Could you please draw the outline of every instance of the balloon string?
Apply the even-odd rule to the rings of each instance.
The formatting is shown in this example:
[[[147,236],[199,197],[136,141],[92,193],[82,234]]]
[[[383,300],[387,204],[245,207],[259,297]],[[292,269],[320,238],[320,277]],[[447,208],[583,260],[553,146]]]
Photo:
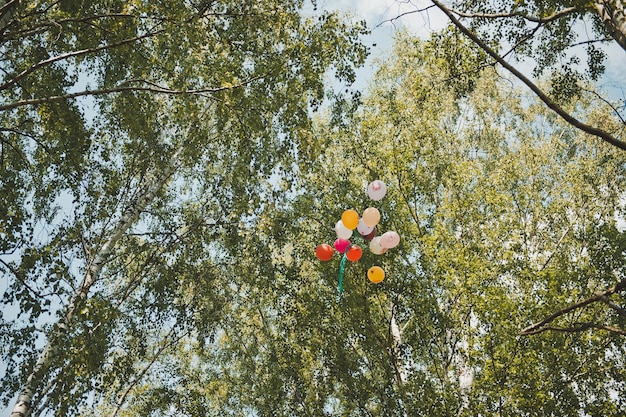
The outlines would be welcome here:
[[[342,293],[344,292],[343,285],[343,279],[346,261],[347,259],[347,249],[346,249],[340,263],[340,266],[338,280],[338,286],[337,290],[338,294],[337,298],[339,302],[341,299]]]

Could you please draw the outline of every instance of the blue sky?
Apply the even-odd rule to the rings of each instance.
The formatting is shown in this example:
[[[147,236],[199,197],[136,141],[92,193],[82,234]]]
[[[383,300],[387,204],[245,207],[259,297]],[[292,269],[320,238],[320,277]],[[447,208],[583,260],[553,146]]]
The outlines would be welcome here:
[[[443,14],[434,9],[423,15],[415,13],[396,20],[396,18],[404,13],[424,7],[429,3],[424,1],[411,2],[410,0],[318,0],[318,9],[338,10],[349,15],[356,20],[365,20],[372,33],[363,42],[371,47],[371,55],[365,66],[358,71],[358,77],[354,88],[364,89],[374,73],[374,60],[379,57],[389,52],[393,44],[393,38],[396,31],[401,28],[405,28],[415,35],[426,37],[432,32],[441,28],[445,25],[446,21]]]
[[[448,23],[447,18],[435,8],[430,8],[427,12],[410,14],[398,19],[394,19],[407,12],[419,9],[424,9],[433,4],[426,0],[318,0],[318,9],[339,10],[349,14],[358,20],[365,20],[372,31],[370,36],[364,40],[367,45],[374,45],[371,56],[365,67],[359,70],[356,88],[363,89],[374,73],[373,60],[389,51],[393,43],[394,33],[400,28],[405,28],[412,34],[423,37],[428,37],[432,32],[440,29]],[[601,88],[610,92],[611,98],[626,101],[626,52],[614,42],[604,49],[608,56],[605,75],[600,81]],[[529,64],[520,66],[528,69],[528,74],[532,66]],[[580,32],[586,29],[581,25]]]

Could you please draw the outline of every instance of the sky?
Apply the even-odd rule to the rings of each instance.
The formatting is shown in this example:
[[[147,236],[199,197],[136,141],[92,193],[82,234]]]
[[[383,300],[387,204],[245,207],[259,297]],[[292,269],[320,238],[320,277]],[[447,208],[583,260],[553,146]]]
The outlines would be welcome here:
[[[414,13],[397,18],[408,12],[427,7],[431,3],[425,0],[318,0],[318,8],[328,10],[338,10],[350,16],[355,20],[365,20],[372,33],[362,41],[371,48],[371,54],[364,67],[357,70],[357,79],[354,88],[364,89],[374,73],[374,61],[388,53],[392,48],[394,35],[397,30],[403,28],[415,35],[426,38],[433,32],[442,28],[447,22],[444,15],[434,8],[425,13]]]
[[[363,41],[371,47],[371,55],[364,67],[357,72],[358,78],[353,88],[364,90],[374,74],[374,60],[389,52],[393,44],[394,33],[400,28],[404,28],[411,34],[426,38],[433,32],[439,30],[449,23],[447,19],[436,7],[428,8],[433,4],[426,0],[318,0],[318,8],[329,10],[338,10],[351,15],[358,20],[365,20],[372,33]],[[614,42],[605,49],[607,55],[605,76],[599,81],[600,86],[609,92],[611,98],[622,100],[626,106],[626,86],[624,75],[626,71],[626,52]],[[532,68],[531,63],[521,66],[529,75]],[[422,13],[405,14],[419,9],[429,9]],[[586,30],[581,26],[582,31]]]

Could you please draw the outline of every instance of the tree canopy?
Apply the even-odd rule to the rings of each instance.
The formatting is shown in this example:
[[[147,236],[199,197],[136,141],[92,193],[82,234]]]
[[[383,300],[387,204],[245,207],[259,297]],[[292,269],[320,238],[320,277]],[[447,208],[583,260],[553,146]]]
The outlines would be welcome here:
[[[303,1],[206,2],[72,1],[2,2],[2,61],[0,119],[2,198],[0,228],[1,268],[9,284],[3,291],[3,317],[0,335],[5,369],[1,389],[4,404],[21,391],[15,415],[68,414],[94,400],[93,393],[112,392],[121,407],[125,395],[143,376],[144,370],[160,353],[177,345],[186,336],[208,337],[215,332],[213,322],[221,319],[229,288],[228,276],[220,272],[219,238],[232,235],[272,192],[267,179],[289,169],[310,124],[310,112],[324,100],[327,74],[332,73],[349,84],[354,78],[354,66],[362,63],[367,52],[357,39],[366,30],[361,23],[345,24],[334,14],[323,12],[302,13]]]
[[[6,282],[0,326],[2,404],[16,400],[12,417],[78,414],[88,416],[355,416],[622,415],[626,393],[624,367],[626,239],[623,194],[626,179],[623,151],[568,122],[502,76],[486,50],[458,30],[445,30],[423,40],[399,32],[393,52],[378,62],[370,89],[363,95],[328,91],[329,73],[349,84],[368,53],[361,41],[365,26],[296,1],[162,2],[5,1],[0,16],[2,63],[0,122],[0,269]],[[334,224],[346,208],[362,211],[371,205],[381,210],[381,227],[400,233],[400,246],[380,256],[365,248],[361,261],[346,265],[343,296],[337,300],[339,253],[326,263],[314,258],[315,246],[335,239]],[[623,123],[613,103],[582,94],[558,102],[565,112],[607,132],[623,134]],[[382,201],[372,202],[363,189],[375,178],[387,183],[388,193]],[[369,283],[365,272],[374,264],[385,269],[385,281]],[[553,79],[536,81],[541,90],[553,88]]]
[[[530,1],[508,0],[484,1],[462,0],[450,2],[432,0],[429,6],[417,8],[410,13],[424,13],[433,8],[439,9],[449,20],[451,25],[485,52],[485,58],[481,65],[465,69],[473,72],[487,65],[499,65],[524,84],[546,105],[570,124],[619,148],[626,149],[623,106],[613,103],[607,112],[620,119],[622,124],[608,131],[602,124],[593,124],[568,110],[566,104],[575,100],[591,98],[609,104],[612,100],[607,99],[606,92],[594,87],[589,83],[598,81],[605,71],[606,58],[622,62],[626,51],[626,19],[623,2],[616,0],[586,1]],[[606,45],[616,45],[619,49],[608,58]],[[537,77],[548,78],[550,84],[539,87]],[[620,79],[615,81],[620,85],[613,88],[625,88]],[[456,53],[453,47],[449,54]]]
[[[242,237],[246,249],[258,251],[252,264],[240,265],[240,276],[255,276],[257,289],[243,282],[235,296],[237,313],[212,346],[205,346],[198,353],[207,364],[223,364],[210,374],[232,401],[259,415],[431,416],[524,415],[619,415],[624,406],[623,339],[625,325],[623,288],[609,293],[610,288],[623,286],[623,226],[616,221],[624,213],[620,201],[624,178],[623,152],[589,137],[558,118],[545,107],[502,80],[488,67],[470,83],[449,83],[449,62],[440,59],[440,38],[425,42],[401,36],[393,55],[382,61],[371,90],[358,113],[341,125],[331,117],[317,125],[315,146],[297,167],[300,175],[292,205],[268,213]],[[347,266],[344,298],[337,304],[335,292],[339,260],[322,263],[311,255],[316,244],[334,239],[333,222],[347,208],[363,209],[374,204],[380,208],[383,226],[397,230],[402,237],[399,250],[380,256],[366,252],[358,263]],[[389,184],[387,196],[379,205],[368,199],[362,188],[376,177]],[[365,277],[369,265],[382,265],[387,275],[381,285],[370,284]],[[590,120],[602,116],[606,110],[580,102]],[[574,307],[545,325],[540,322],[560,307]],[[468,60],[478,52],[468,44],[457,45]],[[578,309],[579,301],[606,293]]]

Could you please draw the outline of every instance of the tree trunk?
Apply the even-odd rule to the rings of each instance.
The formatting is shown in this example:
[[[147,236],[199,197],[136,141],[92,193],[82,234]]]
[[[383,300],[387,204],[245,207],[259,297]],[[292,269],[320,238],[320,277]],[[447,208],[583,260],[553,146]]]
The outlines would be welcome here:
[[[154,169],[159,175],[154,175],[145,185],[135,200],[131,202],[122,214],[115,228],[111,230],[108,238],[89,262],[84,276],[65,310],[63,317],[55,325],[44,348],[21,390],[17,401],[9,417],[30,417],[34,404],[33,398],[37,396],[36,389],[40,382],[39,380],[45,371],[50,365],[50,361],[59,347],[53,344],[69,331],[75,311],[87,298],[90,288],[97,280],[110,255],[117,243],[127,230],[131,227],[155,196],[165,185],[177,168],[180,151],[177,151],[172,157],[168,166],[160,170]]]
[[[594,3],[596,9],[610,34],[622,48],[626,51],[626,20],[624,3],[620,0],[599,0]]]
[[[15,8],[18,4],[18,0],[5,0],[0,7],[0,34],[4,31],[9,22],[13,16],[13,12]]]

